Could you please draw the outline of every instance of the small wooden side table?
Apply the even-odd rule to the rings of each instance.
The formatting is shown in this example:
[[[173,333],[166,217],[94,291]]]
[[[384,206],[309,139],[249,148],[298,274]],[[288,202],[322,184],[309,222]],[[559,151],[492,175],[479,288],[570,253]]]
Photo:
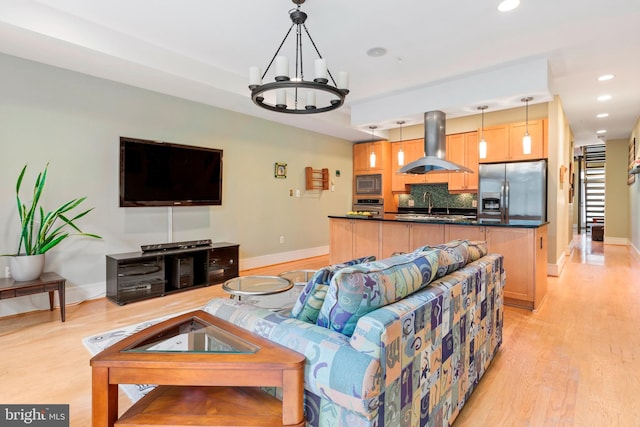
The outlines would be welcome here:
[[[263,338],[203,311],[199,310],[177,316],[142,330],[114,344],[92,358],[92,411],[93,427],[208,426],[272,426],[303,427],[305,423],[303,407],[305,356]],[[136,403],[118,419],[118,384],[159,384],[156,388]],[[265,386],[280,387],[283,392],[281,401],[259,388]]]
[[[0,278],[0,300],[30,295],[47,292],[49,293],[50,310],[53,311],[54,305],[54,291],[58,291],[60,309],[61,321],[65,322],[65,287],[66,279],[53,272],[44,272],[39,278],[31,281],[22,281],[18,282],[11,278]]]

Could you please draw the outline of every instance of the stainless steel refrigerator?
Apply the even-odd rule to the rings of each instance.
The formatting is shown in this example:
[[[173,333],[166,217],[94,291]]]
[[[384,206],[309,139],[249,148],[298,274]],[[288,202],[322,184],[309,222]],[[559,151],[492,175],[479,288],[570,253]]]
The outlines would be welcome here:
[[[547,161],[543,160],[533,161],[485,164],[479,164],[479,176],[478,219],[503,223],[515,220],[527,220],[546,221],[547,175]]]

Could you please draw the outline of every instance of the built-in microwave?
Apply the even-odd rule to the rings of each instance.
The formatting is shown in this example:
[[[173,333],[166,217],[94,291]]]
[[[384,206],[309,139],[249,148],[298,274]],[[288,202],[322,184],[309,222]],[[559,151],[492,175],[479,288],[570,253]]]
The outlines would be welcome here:
[[[355,195],[382,195],[382,174],[369,174],[367,175],[356,175],[355,180]]]

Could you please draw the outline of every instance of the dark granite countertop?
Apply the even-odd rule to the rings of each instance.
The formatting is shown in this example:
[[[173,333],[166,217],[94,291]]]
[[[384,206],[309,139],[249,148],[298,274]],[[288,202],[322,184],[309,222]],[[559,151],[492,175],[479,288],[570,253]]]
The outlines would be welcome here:
[[[530,220],[511,220],[507,223],[499,223],[494,220],[474,219],[466,218],[453,220],[445,219],[436,219],[432,218],[426,219],[410,219],[404,218],[394,213],[385,213],[382,218],[365,217],[344,215],[329,215],[329,218],[344,219],[355,219],[369,221],[381,221],[404,222],[408,222],[428,224],[449,224],[469,226],[483,226],[500,227],[523,228],[538,228],[549,223],[544,221]]]

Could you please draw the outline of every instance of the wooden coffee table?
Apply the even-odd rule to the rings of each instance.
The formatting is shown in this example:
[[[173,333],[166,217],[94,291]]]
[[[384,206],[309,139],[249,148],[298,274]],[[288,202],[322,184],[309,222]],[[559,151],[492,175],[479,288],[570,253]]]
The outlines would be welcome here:
[[[303,426],[303,376],[305,359],[303,355],[271,342],[203,311],[199,310],[181,315],[152,326],[120,341],[92,358],[92,382],[93,426],[227,426],[232,425],[255,426],[277,425],[290,426]],[[118,420],[118,384],[141,384],[159,384],[154,390],[135,404]],[[261,386],[282,387],[282,402],[264,391]]]

